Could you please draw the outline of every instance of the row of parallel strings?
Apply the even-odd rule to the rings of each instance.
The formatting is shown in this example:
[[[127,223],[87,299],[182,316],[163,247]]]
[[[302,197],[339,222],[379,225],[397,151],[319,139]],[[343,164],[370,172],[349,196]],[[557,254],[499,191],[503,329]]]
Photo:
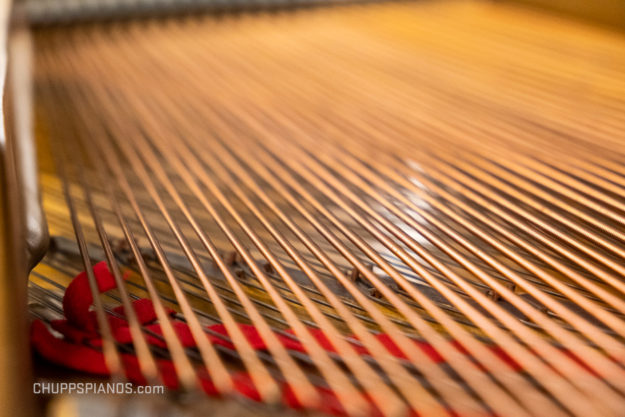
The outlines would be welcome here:
[[[365,394],[383,415],[394,416],[413,410],[423,415],[592,415],[618,415],[625,403],[624,257],[625,181],[619,142],[624,132],[622,63],[572,65],[545,52],[545,39],[531,32],[533,21],[508,29],[493,21],[462,21],[446,26],[444,7],[430,22],[415,5],[394,5],[295,13],[291,16],[247,16],[217,20],[208,18],[115,24],[42,33],[37,42],[37,96],[52,121],[50,137],[61,186],[84,267],[90,271],[96,245],[118,281],[117,301],[128,308],[137,289],[153,300],[169,352],[183,387],[197,387],[198,366],[206,370],[221,393],[234,393],[231,357],[249,374],[263,402],[275,402],[285,381],[304,407],[318,403],[317,385],[330,388],[348,415],[367,414]],[[159,381],[154,355],[134,314],[128,314],[134,349],[147,380]],[[119,354],[108,327],[105,302],[94,297],[108,366],[116,377],[123,375]],[[192,352],[181,345],[164,307],[174,304],[199,345]],[[575,97],[574,82],[586,70],[598,93],[584,106],[562,110]],[[235,348],[228,353],[203,338],[205,322],[223,323]],[[583,46],[600,61],[620,47],[591,37]],[[267,351],[256,352],[237,325],[252,322],[265,342]],[[122,246],[140,279],[124,283],[118,250]],[[553,31],[563,50],[584,34],[564,32],[554,23]],[[306,348],[306,355],[286,350],[276,332],[295,338]],[[384,332],[404,357],[392,357],[375,333]],[[336,351],[328,352],[310,332],[311,327],[321,329]],[[445,362],[425,354],[413,337],[433,347]],[[488,52],[509,61],[485,62]],[[601,124],[590,126],[581,116],[592,116]],[[356,354],[357,345],[368,349],[366,357]],[[420,22],[416,28],[401,11]],[[510,358],[524,370],[511,369]]]

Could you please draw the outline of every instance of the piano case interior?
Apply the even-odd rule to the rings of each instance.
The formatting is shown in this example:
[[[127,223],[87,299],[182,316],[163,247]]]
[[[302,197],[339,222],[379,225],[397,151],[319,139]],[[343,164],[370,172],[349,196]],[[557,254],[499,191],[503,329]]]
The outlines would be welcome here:
[[[506,1],[304,2],[31,1],[15,2],[5,17],[5,132],[3,152],[2,300],[0,400],[12,416],[255,415],[429,416],[624,416],[625,399],[625,31]]]

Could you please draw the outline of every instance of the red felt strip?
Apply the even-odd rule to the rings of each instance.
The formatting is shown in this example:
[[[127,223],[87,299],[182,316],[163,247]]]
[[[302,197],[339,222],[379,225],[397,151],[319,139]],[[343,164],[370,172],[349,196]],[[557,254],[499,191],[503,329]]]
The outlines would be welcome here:
[[[103,355],[98,348],[102,343],[94,313],[90,309],[93,300],[86,272],[81,272],[69,285],[63,299],[63,306],[66,319],[51,321],[50,327],[61,334],[62,338],[55,336],[45,324],[38,320],[33,321],[31,329],[31,342],[35,351],[51,362],[76,370],[98,375],[109,375]],[[133,308],[145,330],[146,340],[151,345],[166,348],[160,324],[156,323],[157,317],[151,300],[142,299],[133,301]],[[107,315],[116,342],[123,344],[133,343],[123,307],[119,306],[113,310],[119,317]],[[101,293],[115,288],[115,281],[105,262],[101,262],[92,267]],[[249,374],[239,373],[233,375],[236,391],[252,399],[261,400]],[[140,370],[137,358],[129,354],[121,354],[127,378],[138,385],[147,383]],[[159,359],[157,363],[163,383],[170,389],[178,389],[178,379],[172,361]],[[341,416],[344,412],[336,396],[327,389],[317,388],[324,401],[318,406],[321,411]],[[195,347],[196,343],[187,324],[177,319],[170,322],[184,347]],[[255,350],[265,350],[266,345],[256,328],[252,325],[240,324],[240,329]],[[218,324],[208,327],[207,337],[214,344],[235,349],[231,342],[214,334],[229,336],[225,326]],[[393,356],[404,359],[405,355],[387,334],[377,334],[377,338]],[[444,362],[444,358],[429,344],[421,341],[415,341],[421,350],[436,363]],[[326,351],[335,352],[331,342],[320,329],[311,329],[310,333]],[[200,369],[197,374],[204,391],[212,395],[218,394],[206,371]],[[275,334],[287,349],[305,352],[303,345],[295,339],[281,334]],[[283,385],[283,403],[296,409],[300,407],[290,387]],[[520,366],[499,347],[491,347],[494,353],[513,369],[521,370]],[[355,352],[362,355],[369,354],[364,347],[354,343]],[[452,342],[458,351],[469,354],[458,342]],[[370,401],[372,417],[377,411]],[[168,308],[167,314],[172,317],[176,312]]]
[[[67,288],[63,300],[63,307],[65,316],[69,322],[79,328],[87,330],[95,330],[95,324],[90,314],[88,313],[93,301],[88,279],[86,272],[83,271],[75,277]],[[104,292],[116,287],[114,279],[105,262],[100,262],[93,266],[93,271],[100,292]]]

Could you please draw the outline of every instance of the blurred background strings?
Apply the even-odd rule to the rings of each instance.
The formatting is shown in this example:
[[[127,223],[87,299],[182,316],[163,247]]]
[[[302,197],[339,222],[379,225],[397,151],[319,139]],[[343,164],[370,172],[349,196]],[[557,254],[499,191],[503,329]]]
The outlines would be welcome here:
[[[262,402],[273,404],[285,382],[301,404],[314,409],[319,400],[316,386],[332,391],[345,414],[419,415],[621,415],[625,401],[625,291],[624,176],[625,40],[621,33],[498,2],[444,1],[369,4],[225,14],[112,20],[101,3],[69,3],[56,11],[64,18],[79,16],[84,23],[56,26],[54,13],[43,12],[34,33],[36,122],[43,200],[54,247],[30,275],[31,310],[48,322],[63,316],[61,297],[73,276],[102,260],[116,276],[128,275],[121,288],[103,295],[95,307],[104,318],[117,305],[150,297],[158,314],[166,349],[146,345],[147,330],[129,316],[132,344],[117,343],[100,320],[107,366],[123,378],[120,353],[135,353],[147,379],[158,378],[154,358],[171,358],[183,387],[195,387],[198,368],[209,374],[222,394],[235,396],[233,373],[247,371]],[[187,323],[197,347],[182,347],[164,309],[175,309],[175,319]],[[233,348],[207,342],[206,325],[223,324]],[[264,351],[255,350],[237,323],[252,324],[266,344]],[[300,342],[305,352],[285,348],[279,336]],[[333,347],[329,352],[309,329],[320,329]],[[390,355],[381,333],[401,352],[400,358]],[[86,22],[92,10],[101,10],[102,22]],[[424,354],[426,345],[443,359]]]

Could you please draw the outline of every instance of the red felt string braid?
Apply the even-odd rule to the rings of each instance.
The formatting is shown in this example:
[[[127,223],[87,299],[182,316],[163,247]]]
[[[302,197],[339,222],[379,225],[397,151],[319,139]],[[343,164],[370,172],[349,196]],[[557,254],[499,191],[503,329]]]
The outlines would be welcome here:
[[[31,329],[31,344],[37,353],[51,362],[72,369],[102,376],[109,375],[101,349],[102,340],[99,334],[95,313],[90,310],[93,300],[86,273],[82,272],[74,278],[66,290],[63,300],[65,319],[51,321],[50,326],[63,337],[58,337],[40,320],[33,321]],[[131,303],[142,326],[157,335],[162,335],[151,300],[139,299]],[[119,317],[112,315],[107,316],[115,341],[124,345],[132,342],[127,320],[123,319],[125,310],[121,306],[113,309]],[[344,410],[330,389],[318,387],[322,400],[318,407],[320,411],[336,415],[344,415]],[[233,375],[236,391],[251,399],[261,400],[249,374],[241,372]],[[121,357],[128,380],[138,384],[146,384],[135,355],[123,353]],[[115,281],[105,262],[101,262],[92,267],[100,291],[104,292],[115,288]],[[178,380],[173,363],[169,360],[158,359],[157,364],[164,384],[171,390],[178,389]],[[196,343],[186,323],[178,320],[171,321],[183,347],[195,347]],[[240,328],[254,349],[266,350],[265,343],[253,325],[240,324]],[[212,331],[206,335],[212,343],[234,349],[234,344],[213,334],[228,336],[225,326],[218,324],[208,327]],[[405,359],[405,355],[386,334],[375,335],[393,356]],[[305,348],[296,340],[277,333],[277,337],[285,348],[305,353]],[[420,349],[436,363],[445,361],[432,346],[424,342],[415,340]],[[219,394],[205,371],[199,370],[198,374],[203,390],[210,395]],[[310,328],[310,332],[327,351],[334,352],[334,347],[321,330]],[[293,408],[300,407],[288,384],[283,384],[283,404]],[[504,360],[506,364],[516,371],[522,369],[504,351],[496,347],[491,347],[494,353]],[[148,333],[145,338],[150,345],[166,347],[162,339]],[[369,354],[362,346],[354,345],[355,351],[362,355]],[[380,414],[371,402],[371,416]],[[454,346],[463,353],[468,353],[455,341]],[[174,310],[167,310],[170,316],[174,315]]]

